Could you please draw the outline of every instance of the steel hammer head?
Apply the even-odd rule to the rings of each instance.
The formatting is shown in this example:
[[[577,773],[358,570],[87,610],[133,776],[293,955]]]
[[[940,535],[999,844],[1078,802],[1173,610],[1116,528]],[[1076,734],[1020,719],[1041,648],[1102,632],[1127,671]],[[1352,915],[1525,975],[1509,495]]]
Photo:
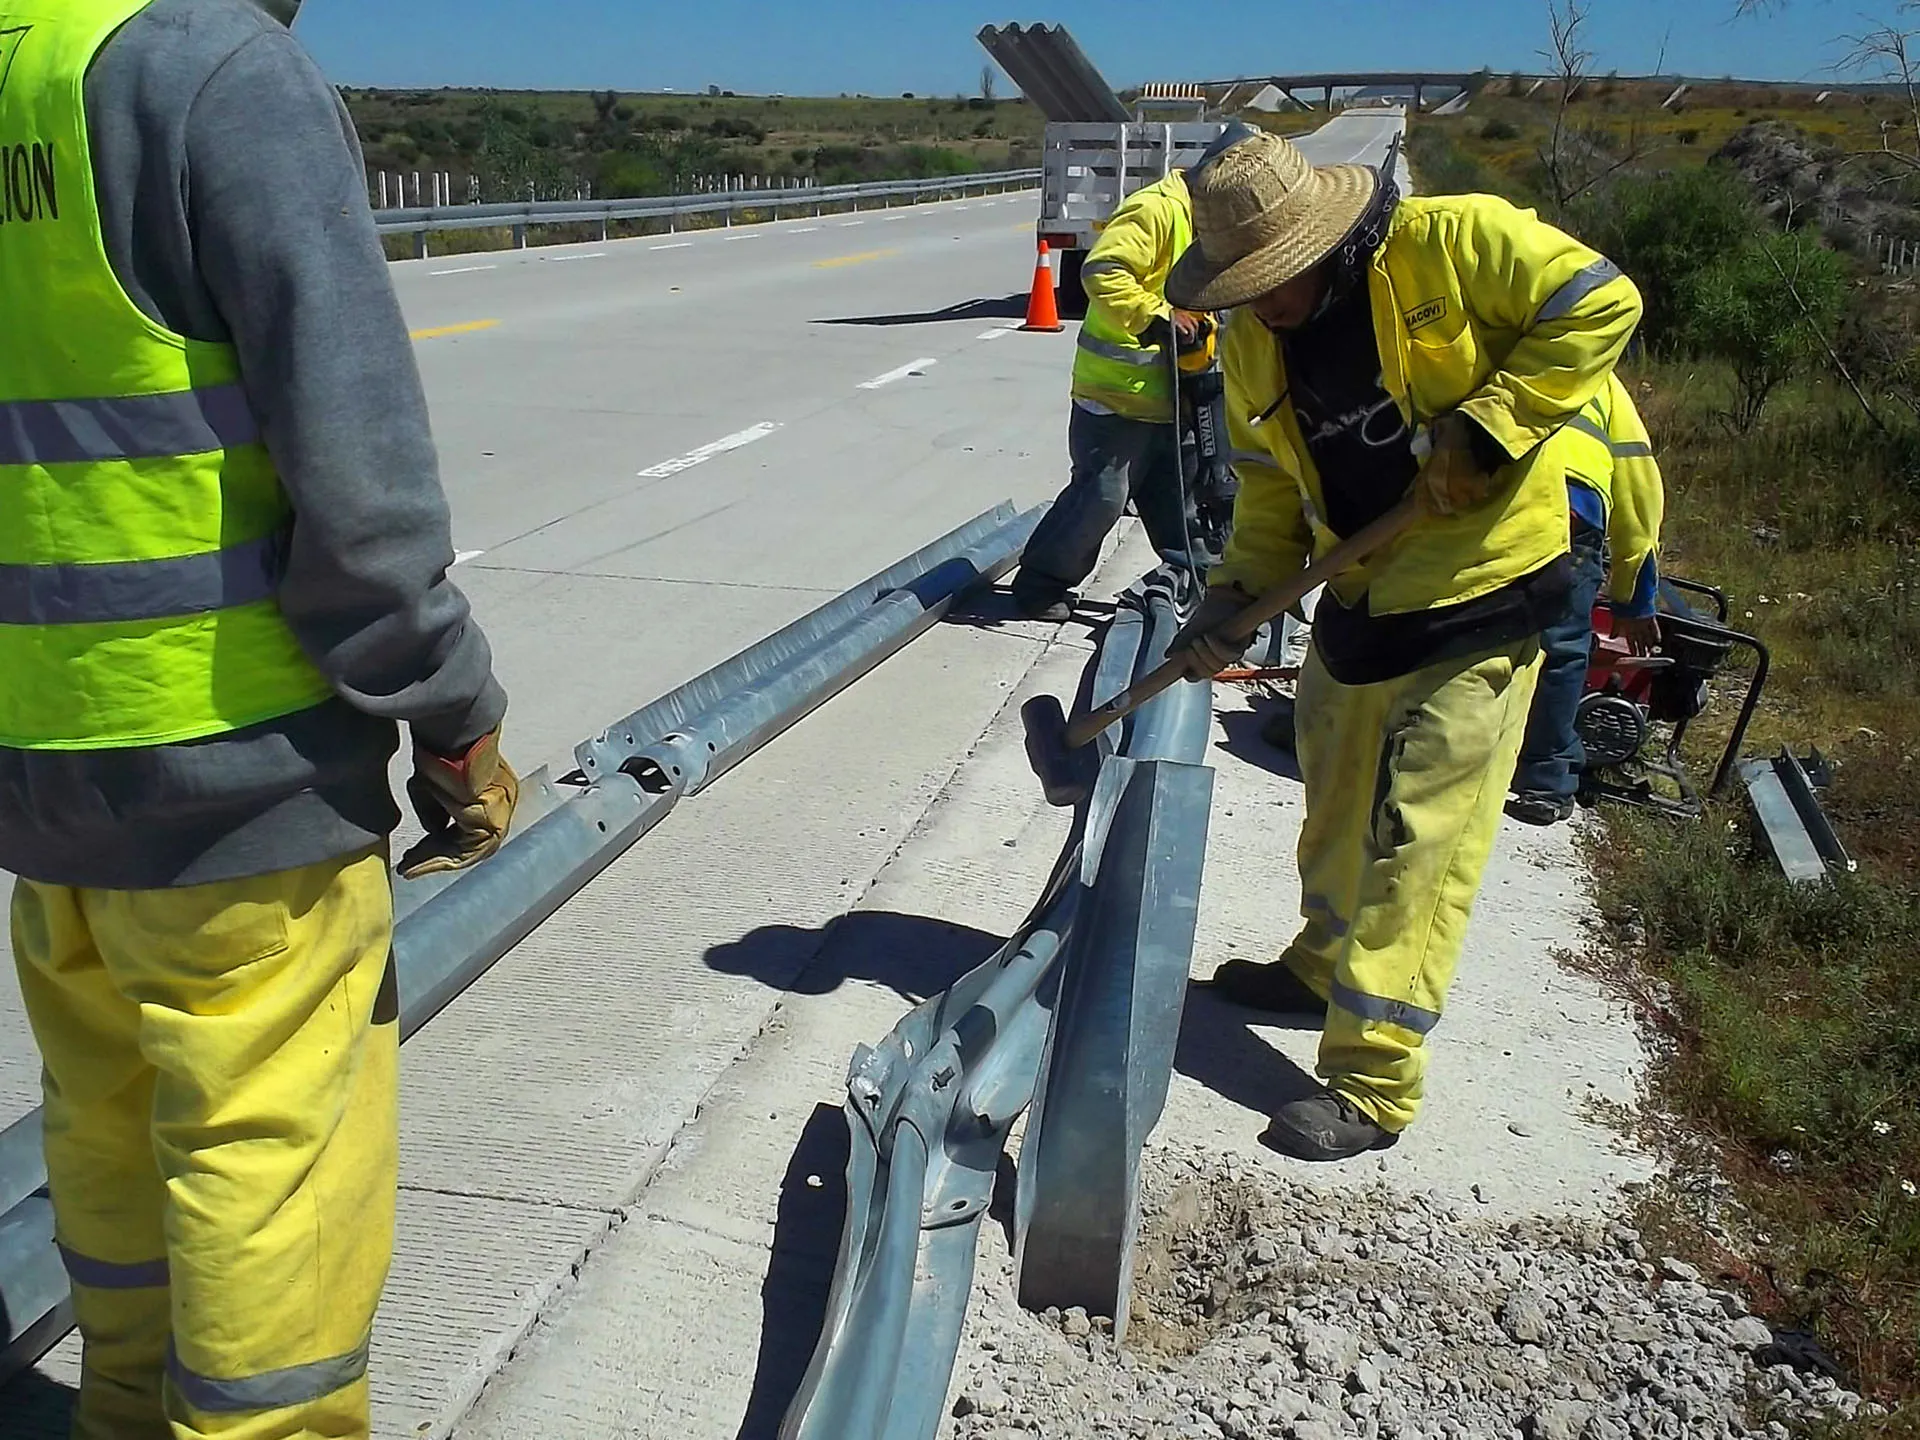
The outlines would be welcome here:
[[[1026,749],[1030,765],[1041,782],[1046,801],[1055,807],[1072,808],[1090,795],[1099,773],[1100,757],[1098,742],[1071,749],[1067,743],[1067,720],[1061,701],[1053,695],[1039,695],[1028,700],[1021,709]]]

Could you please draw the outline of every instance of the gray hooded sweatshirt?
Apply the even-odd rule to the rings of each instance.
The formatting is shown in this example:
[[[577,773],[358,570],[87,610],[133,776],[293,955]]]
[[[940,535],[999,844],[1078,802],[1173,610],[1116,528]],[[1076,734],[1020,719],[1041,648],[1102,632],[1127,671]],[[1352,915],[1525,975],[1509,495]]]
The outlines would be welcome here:
[[[283,23],[295,6],[279,0],[155,0],[105,46],[87,77],[84,101],[108,259],[135,305],[171,331],[236,347],[244,385],[296,515],[280,605],[300,644],[333,685],[337,699],[298,715],[201,742],[130,750],[54,753],[0,749],[0,867],[44,883],[107,889],[169,888],[239,878],[340,858],[383,840],[399,820],[386,773],[404,721],[427,748],[452,753],[498,725],[506,705],[484,637],[446,572],[452,561],[449,519],[418,370],[368,206],[360,146],[340,98]]]

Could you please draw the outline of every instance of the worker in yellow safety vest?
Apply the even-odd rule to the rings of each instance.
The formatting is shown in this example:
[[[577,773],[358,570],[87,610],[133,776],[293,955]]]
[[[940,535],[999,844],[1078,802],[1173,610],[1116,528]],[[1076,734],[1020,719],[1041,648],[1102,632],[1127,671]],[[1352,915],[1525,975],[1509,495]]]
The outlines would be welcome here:
[[[1506,810],[1515,819],[1538,826],[1559,823],[1571,816],[1586,755],[1575,722],[1589,667],[1596,599],[1607,593],[1611,627],[1641,653],[1649,653],[1660,641],[1656,607],[1659,586],[1658,545],[1664,509],[1664,486],[1647,430],[1626,388],[1617,375],[1546,444],[1547,453],[1564,473],[1569,501],[1574,582],[1565,610],[1543,630],[1543,665]]]
[[[1185,494],[1169,347],[1199,342],[1204,322],[1201,316],[1168,306],[1164,293],[1167,274],[1192,241],[1192,211],[1183,170],[1178,169],[1123,200],[1086,258],[1080,273],[1088,304],[1076,347],[1068,439],[1071,478],[1029,540],[1012,587],[1016,605],[1026,616],[1062,622],[1071,616],[1073,591],[1094,570],[1104,541],[1132,500],[1155,550],[1173,567],[1191,569],[1189,507]]]
[[[1390,178],[1361,165],[1315,167],[1287,140],[1265,134],[1233,145],[1191,177],[1197,240],[1167,281],[1171,303],[1201,311],[1233,307],[1224,357],[1230,439],[1240,484],[1231,539],[1197,614],[1176,641],[1209,674],[1237,660],[1212,634],[1228,616],[1415,492],[1426,513],[1395,541],[1330,584],[1315,610],[1312,647],[1298,684],[1296,732],[1307,809],[1298,848],[1304,927],[1276,961],[1225,963],[1213,983],[1228,998],[1263,1009],[1324,1015],[1319,1093],[1278,1107],[1268,1141],[1303,1158],[1334,1161],[1391,1144],[1420,1108],[1428,1036],[1439,1022],[1514,767],[1541,661],[1541,629],[1564,609],[1572,578],[1564,476],[1541,445],[1602,391],[1641,314],[1638,292],[1610,261],[1529,213],[1490,196],[1400,199]]]
[[[403,876],[472,865],[504,841],[518,786],[497,745],[505,702],[485,639],[447,573],[454,557],[422,388],[366,199],[364,162],[340,99],[288,31],[289,0],[6,0],[0,14],[0,654],[0,867],[15,874],[10,933],[26,1012],[43,1059],[45,1156],[58,1242],[85,1351],[73,1433],[81,1440],[271,1440],[368,1435],[368,1341],[390,1258],[396,1194],[397,1019],[388,841],[399,820],[386,773],[404,722],[414,742],[413,802],[428,832],[400,863]]]

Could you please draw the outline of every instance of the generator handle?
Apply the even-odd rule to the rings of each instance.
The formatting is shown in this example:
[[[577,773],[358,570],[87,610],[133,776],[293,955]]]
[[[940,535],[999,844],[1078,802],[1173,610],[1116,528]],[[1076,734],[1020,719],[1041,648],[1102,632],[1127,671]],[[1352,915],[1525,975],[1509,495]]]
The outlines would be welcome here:
[[[1728,620],[1730,612],[1728,599],[1724,591],[1716,587],[1699,582],[1677,577],[1663,577],[1665,582],[1681,590],[1706,597],[1712,601],[1716,608],[1718,621],[1723,624]]]

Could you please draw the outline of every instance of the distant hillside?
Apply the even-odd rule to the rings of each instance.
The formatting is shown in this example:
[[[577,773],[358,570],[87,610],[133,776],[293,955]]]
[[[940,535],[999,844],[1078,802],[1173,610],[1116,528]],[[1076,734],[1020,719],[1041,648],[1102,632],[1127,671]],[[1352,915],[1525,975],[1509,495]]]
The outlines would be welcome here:
[[[916,178],[1036,165],[1044,120],[1024,99],[904,96],[898,99],[448,90],[408,91],[342,88],[362,140],[370,173],[447,172],[455,200],[493,200],[570,197],[582,192],[608,198],[693,191],[734,175],[753,182],[791,180],[830,184],[889,178]]]

